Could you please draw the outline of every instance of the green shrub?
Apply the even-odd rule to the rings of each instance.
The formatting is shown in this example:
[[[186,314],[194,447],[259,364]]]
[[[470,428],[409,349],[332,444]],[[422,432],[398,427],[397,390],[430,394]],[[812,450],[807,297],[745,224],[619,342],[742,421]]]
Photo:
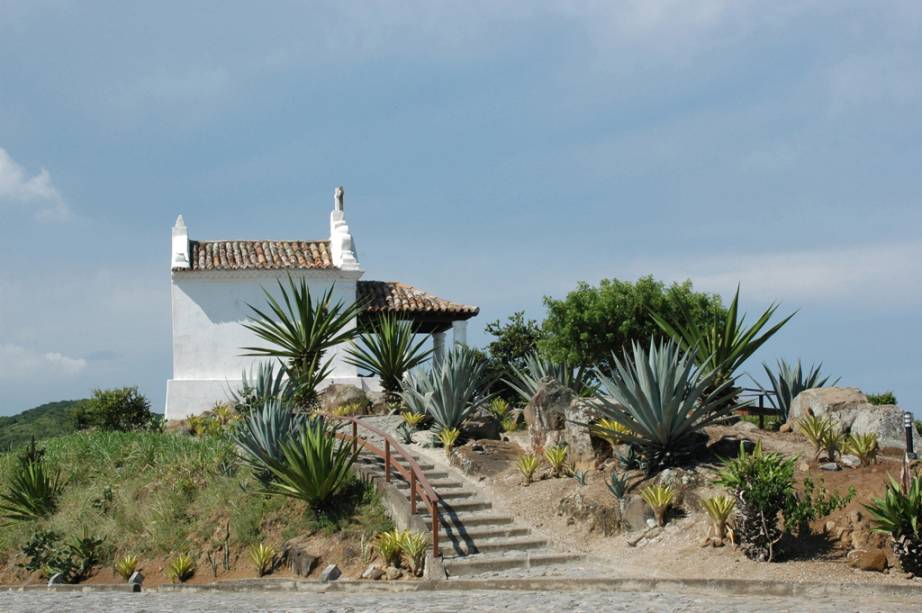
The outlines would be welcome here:
[[[875,498],[870,505],[864,505],[871,515],[877,532],[891,535],[893,548],[899,559],[904,571],[922,577],[922,474],[911,479],[907,487],[891,478],[882,498]]]
[[[151,411],[149,401],[139,392],[137,387],[102,389],[93,390],[93,397],[75,407],[73,415],[79,429],[96,428],[108,431],[127,431],[148,429],[157,427],[160,417]]]
[[[737,407],[725,400],[731,383],[727,380],[719,386],[714,386],[715,375],[709,372],[705,373],[694,366],[695,353],[684,354],[674,341],[660,342],[651,341],[649,351],[636,343],[631,353],[625,352],[623,361],[613,356],[615,366],[610,374],[597,373],[605,394],[600,396],[602,417],[621,424],[626,431],[618,434],[621,441],[630,444],[640,455],[647,473],[651,474],[661,467],[672,465],[684,459],[702,428],[728,418]]]
[[[894,405],[898,404],[897,399],[892,391],[886,391],[878,394],[868,394],[867,396],[869,404],[876,405]]]
[[[61,573],[64,583],[76,583],[88,577],[93,566],[100,562],[103,551],[103,540],[89,535],[84,531],[82,537],[72,539],[71,543],[63,544],[61,534],[50,530],[39,530],[32,535],[21,551],[28,560],[21,566],[30,571],[40,571],[45,578]]]
[[[267,486],[267,492],[303,500],[317,511],[323,511],[329,506],[333,499],[352,479],[350,470],[358,455],[359,449],[353,451],[351,442],[336,439],[331,429],[321,420],[314,420],[303,427],[298,438],[282,444],[282,461],[268,456],[260,459],[271,472],[274,478]]]
[[[21,522],[37,520],[48,516],[55,511],[59,497],[64,489],[64,483],[59,472],[48,468],[44,457],[45,451],[37,448],[33,439],[31,445],[18,456],[16,465],[9,479],[7,492],[0,493],[0,517],[8,522]]]

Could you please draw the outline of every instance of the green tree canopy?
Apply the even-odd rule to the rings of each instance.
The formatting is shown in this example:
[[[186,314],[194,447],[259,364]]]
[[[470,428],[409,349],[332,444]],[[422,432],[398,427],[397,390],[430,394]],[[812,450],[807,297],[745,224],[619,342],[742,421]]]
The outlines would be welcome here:
[[[94,390],[92,398],[77,405],[72,413],[78,428],[83,429],[94,427],[105,431],[128,431],[148,428],[156,424],[158,416],[150,410],[150,404],[146,398],[140,394],[137,387],[125,387],[105,390],[101,389]]]
[[[495,338],[487,344],[487,350],[491,359],[503,365],[524,368],[527,356],[536,352],[538,347],[538,343],[543,337],[542,327],[534,320],[525,318],[524,311],[518,311],[509,316],[506,323],[496,320],[486,325],[485,332]]]
[[[703,326],[709,324],[716,318],[723,319],[727,314],[718,295],[694,291],[690,280],[668,286],[650,276],[640,277],[635,283],[612,279],[603,279],[597,287],[581,281],[563,300],[546,297],[547,317],[543,325],[544,338],[538,342],[539,348],[551,359],[587,367],[598,366],[610,369],[612,352],[619,354],[633,341],[640,341],[646,345],[650,338],[665,336],[650,314],[656,313],[667,319],[676,320],[688,314]]]

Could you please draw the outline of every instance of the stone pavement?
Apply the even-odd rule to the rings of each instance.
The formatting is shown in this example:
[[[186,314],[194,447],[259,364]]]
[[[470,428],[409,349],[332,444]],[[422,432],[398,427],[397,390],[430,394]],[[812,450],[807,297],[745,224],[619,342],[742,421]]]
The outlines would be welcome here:
[[[193,613],[209,611],[339,611],[360,612],[461,611],[482,612],[505,611],[542,611],[581,612],[619,611],[631,612],[654,611],[706,612],[723,611],[744,613],[778,611],[832,613],[845,613],[857,611],[918,611],[918,601],[888,599],[877,597],[865,600],[853,596],[817,599],[776,597],[734,596],[696,592],[681,593],[595,592],[444,591],[405,593],[319,593],[291,592],[149,592],[136,594],[120,592],[93,592],[89,593],[29,591],[16,593],[0,593],[0,610],[9,613],[79,611],[108,612],[178,612]]]

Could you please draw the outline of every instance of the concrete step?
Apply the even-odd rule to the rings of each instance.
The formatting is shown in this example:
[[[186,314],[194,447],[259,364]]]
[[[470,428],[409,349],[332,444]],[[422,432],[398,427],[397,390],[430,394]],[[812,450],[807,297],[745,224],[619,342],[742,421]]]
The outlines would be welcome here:
[[[507,524],[496,526],[475,526],[466,527],[460,530],[455,526],[445,526],[443,523],[440,533],[440,538],[450,540],[460,540],[467,539],[475,541],[482,539],[488,539],[508,537],[518,537],[530,534],[530,530],[524,527]]]
[[[447,515],[444,510],[440,514],[440,522],[442,526],[456,531],[459,525],[466,528],[472,526],[497,526],[501,525],[512,524],[514,520],[511,516],[487,513],[469,512],[462,512],[452,515]],[[427,514],[420,515],[424,522],[431,525],[431,515]]]
[[[439,505],[441,509],[443,509],[442,513],[451,512],[457,513],[488,510],[492,508],[492,503],[481,499],[474,498],[468,499],[463,498],[461,499],[446,499],[440,500]],[[417,511],[421,514],[428,513],[427,509],[421,508]]]
[[[377,456],[372,456],[370,457],[360,457],[358,461],[366,465],[378,466],[383,470],[385,464],[384,459]],[[423,472],[429,471],[435,469],[435,465],[429,462],[416,463]],[[400,458],[395,458],[394,462],[406,467],[406,463]]]
[[[501,555],[478,554],[470,556],[450,558],[444,558],[443,565],[449,577],[453,577],[478,574],[487,572],[521,568],[524,569],[536,567],[563,564],[582,559],[583,555],[575,554],[537,553],[531,554],[526,552],[521,554]]]
[[[430,485],[435,489],[437,494],[442,494],[444,490],[461,490],[464,486],[462,483],[448,479],[429,480]],[[394,485],[400,489],[409,489],[409,483],[401,477],[399,477],[393,480]]]
[[[441,470],[433,470],[431,471],[423,470],[423,474],[433,487],[437,487],[434,483],[434,481],[449,480],[449,473]],[[384,476],[384,469],[383,465],[379,466],[374,464],[362,464],[364,469],[382,477]],[[403,478],[396,469],[392,469],[391,475],[393,480],[403,480]]]
[[[480,553],[484,554],[494,552],[500,553],[541,549],[547,546],[547,540],[531,537],[520,538],[472,539],[440,540],[440,549],[444,556],[466,556]]]

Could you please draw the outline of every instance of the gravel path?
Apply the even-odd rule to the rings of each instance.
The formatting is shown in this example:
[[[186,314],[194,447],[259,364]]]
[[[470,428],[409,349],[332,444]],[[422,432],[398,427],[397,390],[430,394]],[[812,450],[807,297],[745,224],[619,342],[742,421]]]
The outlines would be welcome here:
[[[854,611],[911,611],[919,604],[874,598],[866,601],[856,598],[815,599],[711,595],[698,593],[574,592],[479,592],[375,593],[364,594],[342,593],[319,594],[291,592],[162,593],[151,592],[138,594],[102,592],[88,593],[42,592],[0,593],[0,610],[11,613],[48,611],[138,612],[271,611],[342,611],[357,612],[462,611],[484,612],[489,611],[631,611],[673,611],[690,612],[737,611],[746,613],[772,611],[848,613]]]

